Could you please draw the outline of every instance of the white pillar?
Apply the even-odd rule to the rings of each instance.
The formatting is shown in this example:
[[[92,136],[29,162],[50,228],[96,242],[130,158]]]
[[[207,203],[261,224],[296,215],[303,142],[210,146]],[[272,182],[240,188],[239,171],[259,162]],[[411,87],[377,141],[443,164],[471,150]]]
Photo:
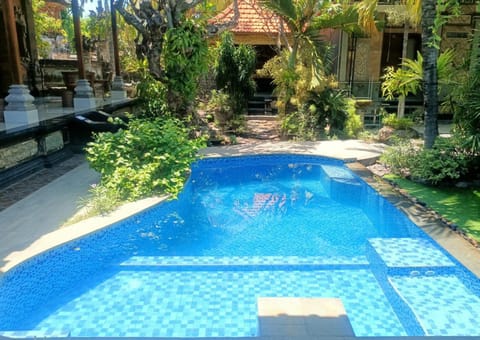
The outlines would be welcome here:
[[[74,107],[76,110],[80,109],[90,109],[96,107],[96,103],[95,98],[93,94],[93,90],[89,83],[87,79],[79,79],[76,86],[74,90],[75,91],[74,100]]]
[[[9,89],[9,95],[4,99],[7,103],[4,113],[4,117],[6,129],[30,125],[36,126],[39,122],[38,110],[36,108],[34,104],[34,97],[30,95],[27,85],[11,85]]]
[[[115,76],[112,83],[111,97],[112,101],[115,100],[122,100],[127,98],[127,95],[124,84],[123,79],[121,76]]]

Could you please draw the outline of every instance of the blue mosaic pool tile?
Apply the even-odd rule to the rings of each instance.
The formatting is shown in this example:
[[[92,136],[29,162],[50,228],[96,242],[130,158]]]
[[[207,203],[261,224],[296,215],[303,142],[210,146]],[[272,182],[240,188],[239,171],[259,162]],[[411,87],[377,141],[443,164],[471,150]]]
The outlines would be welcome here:
[[[356,178],[355,177],[350,170],[349,170],[343,166],[333,165],[321,165],[321,167],[326,174],[331,178],[340,179],[353,180]]]
[[[480,336],[480,329],[479,324],[480,298],[471,292],[456,276],[444,276],[420,277],[396,276],[390,277],[389,280],[399,294],[412,309],[425,332],[426,335],[461,336]]]
[[[384,262],[387,267],[449,267],[454,266],[453,262],[427,239],[421,238],[370,238],[368,241]]]
[[[122,266],[172,266],[176,267],[185,266],[280,266],[285,265],[289,266],[308,265],[368,265],[368,261],[365,256],[355,256],[351,257],[341,256],[331,256],[327,257],[319,256],[309,256],[305,257],[295,256],[253,256],[249,257],[237,256],[226,257],[204,256],[133,256],[119,264]]]
[[[355,332],[356,336],[387,335],[407,335],[378,285],[373,274],[366,270],[351,270],[323,271],[229,271],[225,272],[199,271],[158,271],[120,272],[73,300],[39,323],[38,330],[54,328],[60,321],[71,329],[71,336],[93,336],[180,337],[203,336],[211,337],[222,336],[236,337],[245,336],[255,336],[257,332],[256,302],[258,297],[273,296],[312,297],[338,297],[342,299]],[[363,284],[352,284],[359,279]]]
[[[56,329],[51,330],[42,330],[20,331],[0,331],[0,337],[4,337],[17,339],[32,338],[63,338],[70,337],[70,333],[67,331],[60,331]]]

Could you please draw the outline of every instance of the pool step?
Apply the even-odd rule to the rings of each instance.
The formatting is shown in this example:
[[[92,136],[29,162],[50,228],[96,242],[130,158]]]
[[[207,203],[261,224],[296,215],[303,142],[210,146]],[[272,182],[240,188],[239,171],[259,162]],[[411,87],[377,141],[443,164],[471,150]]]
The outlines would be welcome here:
[[[480,310],[480,298],[471,292],[458,277],[452,275],[423,277],[417,276],[391,276],[387,278],[396,291],[409,307],[413,310],[418,321],[427,336],[438,334],[442,334],[442,336],[467,336],[480,335],[480,330],[478,326],[478,314]]]
[[[351,324],[341,300],[336,298],[313,298],[291,297],[261,297],[257,299],[259,335],[267,337],[296,338],[306,338],[304,339],[323,337],[354,337],[354,332]]]
[[[369,253],[369,261],[375,266],[384,266],[387,273],[391,274],[420,275],[432,276],[442,274],[451,274],[455,272],[456,268],[454,263],[438,248],[430,241],[424,238],[372,238],[367,241],[374,251]]]
[[[271,270],[276,268],[281,269],[285,269],[293,267],[300,270],[305,269],[312,269],[322,267],[334,266],[338,268],[340,266],[359,266],[363,267],[369,264],[365,256],[347,257],[330,257],[312,256],[308,257],[290,256],[255,256],[251,257],[243,256],[222,257],[208,256],[133,256],[120,264],[121,267],[140,267],[138,266],[177,269],[219,269],[219,267],[226,270],[231,269],[254,269],[267,268]]]
[[[438,304],[435,300],[423,299],[424,305],[419,309],[411,304],[402,291],[402,287],[408,283],[417,282],[440,281],[447,277],[454,277],[457,271],[455,264],[438,248],[429,240],[425,238],[372,238],[368,240],[367,257],[372,266],[373,272],[386,296],[397,315],[402,315],[401,322],[409,336],[419,336],[430,335],[428,326],[421,318],[437,319],[429,312],[434,310]],[[410,292],[417,291],[413,295],[423,295],[416,290],[416,286],[412,284]],[[436,325],[433,329],[438,336],[438,329]],[[438,296],[446,294],[444,292]]]
[[[354,176],[352,172],[343,166],[335,165],[320,165],[325,175],[323,181],[326,191],[333,200],[343,204],[358,206],[361,202],[358,197],[362,197],[364,185],[362,183],[358,178]]]

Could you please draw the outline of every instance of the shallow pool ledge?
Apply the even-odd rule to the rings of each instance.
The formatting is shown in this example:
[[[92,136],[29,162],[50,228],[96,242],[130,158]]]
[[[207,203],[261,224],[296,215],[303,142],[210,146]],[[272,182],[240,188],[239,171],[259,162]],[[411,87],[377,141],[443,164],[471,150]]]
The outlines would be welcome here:
[[[354,337],[354,332],[341,300],[336,298],[309,298],[287,297],[261,297],[257,299],[258,313],[259,336],[286,336],[292,338],[309,338],[330,337]]]
[[[360,140],[334,140],[332,141],[300,142],[265,142],[249,144],[243,144],[209,147],[201,150],[200,155],[207,157],[225,157],[262,154],[295,154],[312,155],[335,158],[347,162],[357,161],[365,165],[374,164],[386,148],[386,144],[376,143],[370,143]]]
[[[167,196],[162,196],[143,199],[135,202],[131,202],[123,205],[114,211],[104,216],[97,216],[86,219],[79,222],[53,231],[42,236],[26,248],[20,251],[10,253],[4,260],[5,264],[0,269],[0,275],[22,262],[45,251],[86,235],[116,223],[166,200]]]

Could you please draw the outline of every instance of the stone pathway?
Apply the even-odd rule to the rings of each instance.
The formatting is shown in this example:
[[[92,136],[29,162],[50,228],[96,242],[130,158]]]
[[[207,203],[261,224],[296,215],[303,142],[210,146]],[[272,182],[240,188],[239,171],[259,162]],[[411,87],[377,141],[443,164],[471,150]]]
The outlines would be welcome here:
[[[279,123],[276,116],[247,116],[247,131],[241,136],[236,139],[239,144],[245,144],[264,140],[273,141],[280,141],[280,130]]]

